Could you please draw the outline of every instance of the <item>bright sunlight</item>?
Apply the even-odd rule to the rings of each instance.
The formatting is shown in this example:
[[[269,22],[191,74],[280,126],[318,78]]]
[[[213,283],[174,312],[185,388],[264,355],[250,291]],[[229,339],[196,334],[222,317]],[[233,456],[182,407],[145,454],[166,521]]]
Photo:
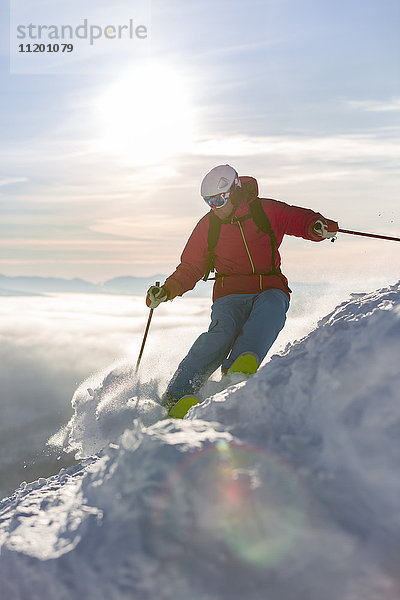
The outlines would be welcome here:
[[[139,164],[150,164],[158,162],[174,154],[191,150],[193,135],[193,115],[182,78],[170,67],[152,64],[134,69],[126,73],[109,86],[96,102],[96,111],[99,121],[100,139],[97,148],[105,152],[117,155],[120,159]]]

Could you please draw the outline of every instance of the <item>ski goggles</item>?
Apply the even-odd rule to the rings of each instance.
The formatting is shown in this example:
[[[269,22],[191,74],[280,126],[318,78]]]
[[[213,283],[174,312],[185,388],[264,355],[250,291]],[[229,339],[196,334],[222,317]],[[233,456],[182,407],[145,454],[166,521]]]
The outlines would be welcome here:
[[[212,208],[221,208],[226,205],[228,201],[231,194],[231,190],[227,192],[223,193],[213,196],[204,198],[205,202]]]
[[[219,194],[207,197],[204,197],[205,202],[212,208],[221,208],[226,205],[233,191],[236,187],[240,187],[240,181],[238,175],[234,181],[229,191]]]

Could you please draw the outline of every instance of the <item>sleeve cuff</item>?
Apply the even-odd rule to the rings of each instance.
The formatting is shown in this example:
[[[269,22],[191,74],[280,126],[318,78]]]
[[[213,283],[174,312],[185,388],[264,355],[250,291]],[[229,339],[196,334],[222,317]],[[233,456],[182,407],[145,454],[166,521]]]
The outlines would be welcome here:
[[[324,219],[318,218],[311,223],[310,224],[308,230],[308,238],[312,241],[317,241],[315,242],[323,241],[323,238],[315,232],[314,227],[314,226],[317,221],[321,221]]]
[[[182,295],[182,288],[179,282],[176,280],[172,278],[168,278],[163,285],[163,286],[167,293],[167,299],[169,300],[173,300],[176,296],[181,295]]]

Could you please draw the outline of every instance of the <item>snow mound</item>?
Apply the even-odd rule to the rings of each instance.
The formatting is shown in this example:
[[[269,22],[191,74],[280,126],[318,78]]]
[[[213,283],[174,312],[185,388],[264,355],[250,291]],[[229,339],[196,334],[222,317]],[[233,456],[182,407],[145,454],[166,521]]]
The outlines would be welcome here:
[[[69,430],[70,441],[83,456],[92,450],[98,454],[53,477],[20,486],[14,495],[0,503],[0,578],[3,596],[9,600],[63,599],[152,600],[218,600],[222,599],[279,600],[399,600],[398,550],[400,546],[399,490],[400,429],[399,374],[400,336],[400,284],[369,294],[355,295],[321,321],[315,331],[274,358],[249,381],[231,387],[192,409],[184,421],[166,419],[162,409],[156,407],[156,388],[137,383],[134,391],[125,371],[112,374],[97,399],[82,388],[75,397],[77,411]]]

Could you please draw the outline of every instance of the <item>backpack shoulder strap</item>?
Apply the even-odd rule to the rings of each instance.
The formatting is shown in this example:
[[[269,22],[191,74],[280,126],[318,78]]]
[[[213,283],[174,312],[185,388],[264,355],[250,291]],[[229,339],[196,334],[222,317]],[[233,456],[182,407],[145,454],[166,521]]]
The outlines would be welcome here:
[[[260,230],[270,235],[274,235],[270,221],[265,212],[262,206],[261,200],[257,196],[250,204],[250,209],[251,215],[254,221]]]
[[[215,214],[211,209],[209,219],[208,242],[208,248],[209,252],[213,251],[218,241],[222,222]]]
[[[271,244],[272,255],[271,268],[271,272],[278,274],[280,273],[280,269],[277,269],[275,265],[275,258],[277,247],[277,243],[274,231],[273,231],[271,223],[263,208],[261,201],[259,197],[257,197],[250,203],[250,207],[251,215],[254,221],[260,230],[270,236]]]
[[[208,253],[209,253],[207,269],[203,278],[204,281],[207,281],[209,276],[210,272],[214,270],[214,249],[217,244],[220,233],[221,225],[221,220],[216,216],[212,210],[210,210],[209,217],[208,242]]]

